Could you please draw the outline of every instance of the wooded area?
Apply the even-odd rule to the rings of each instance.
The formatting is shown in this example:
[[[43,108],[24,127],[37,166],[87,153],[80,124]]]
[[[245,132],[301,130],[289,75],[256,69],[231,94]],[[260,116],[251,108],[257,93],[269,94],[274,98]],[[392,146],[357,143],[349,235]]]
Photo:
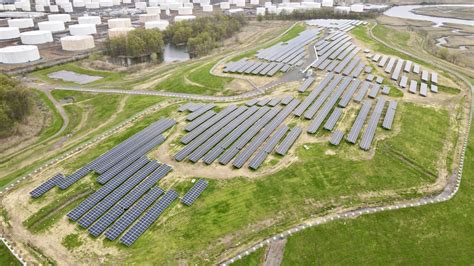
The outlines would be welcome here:
[[[170,25],[164,33],[165,41],[176,46],[186,45],[191,56],[192,57],[196,57],[206,55],[213,49],[221,45],[222,41],[230,37],[241,29],[247,23],[245,17],[242,15],[217,15],[212,17],[201,17],[191,21],[182,21]]]
[[[162,32],[157,29],[136,29],[129,32],[125,35],[107,39],[106,44],[107,54],[111,56],[123,56],[134,57],[155,54],[158,56],[156,57],[162,59],[164,45],[163,36]]]
[[[259,15],[257,18],[258,21],[267,20],[297,20],[320,19],[358,19],[360,20],[374,18],[380,14],[376,11],[364,12],[358,12],[340,13],[334,12],[334,8],[323,8],[319,9],[297,10],[290,13],[283,10],[281,13],[277,14],[267,12],[264,16]]]
[[[33,102],[32,99],[31,92],[21,86],[19,82],[4,75],[0,74],[0,137],[5,137],[9,135],[14,131],[16,124],[24,120],[31,110]]]

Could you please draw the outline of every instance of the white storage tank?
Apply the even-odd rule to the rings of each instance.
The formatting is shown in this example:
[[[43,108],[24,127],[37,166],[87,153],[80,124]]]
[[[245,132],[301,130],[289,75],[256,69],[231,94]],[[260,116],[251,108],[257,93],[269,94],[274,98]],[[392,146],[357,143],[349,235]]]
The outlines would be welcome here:
[[[228,2],[220,2],[220,9],[226,10],[224,9],[230,9],[230,3]]]
[[[245,7],[245,0],[234,0],[235,5],[238,7]]]
[[[100,7],[112,7],[113,5],[113,1],[111,0],[100,0],[99,3]]]
[[[147,7],[146,10],[147,14],[157,14],[159,16],[161,12],[161,11],[160,7],[156,6],[152,7]]]
[[[158,0],[150,0],[149,3],[149,7],[159,7],[159,3]]]
[[[79,24],[92,24],[99,25],[101,24],[101,20],[100,16],[84,16],[82,17],[78,17],[78,20]]]
[[[100,7],[100,6],[99,2],[92,2],[84,4],[86,5],[86,9],[99,9]]]
[[[15,5],[13,4],[5,4],[4,6],[4,10],[7,11],[15,11],[16,9]]]
[[[69,14],[51,14],[53,15],[48,15],[48,20],[51,21],[56,21],[67,22],[71,21],[71,18]]]
[[[21,42],[24,44],[42,44],[46,43],[53,42],[53,37],[51,31],[37,30],[35,31],[30,31],[24,32],[20,34]]]
[[[89,35],[85,35],[83,36],[69,36],[63,37],[60,39],[62,47],[63,50],[68,51],[79,51],[91,49],[95,47],[95,45],[93,37]]]
[[[59,7],[56,5],[50,5],[49,8],[51,13],[58,13],[59,11]]]
[[[364,10],[364,6],[361,4],[354,4],[350,6],[350,10],[353,12],[363,12]]]
[[[34,23],[32,18],[23,18],[21,19],[11,19],[7,21],[9,27],[16,27],[20,29],[31,28],[29,27],[34,27]]]
[[[139,20],[142,24],[143,23],[150,21],[155,21],[160,19],[160,16],[156,14],[140,14],[139,16]]]
[[[145,29],[158,29],[163,31],[164,30],[169,26],[169,22],[166,20],[159,20],[155,21],[151,21],[145,22]]]
[[[12,39],[20,37],[20,33],[19,28],[15,27],[0,27],[0,40],[5,40]]]
[[[122,28],[113,28],[108,30],[108,37],[111,38],[112,38],[125,35],[129,32],[135,29],[132,27],[124,27]]]
[[[35,11],[38,12],[44,12],[45,10],[43,5],[41,4],[39,5],[35,5]]]
[[[273,14],[277,13],[277,7],[275,6],[271,6],[267,7],[267,9],[268,13]]]
[[[175,22],[183,21],[192,20],[193,20],[197,17],[192,15],[191,15],[188,15],[184,16],[176,16],[175,18]]]
[[[266,8],[264,7],[257,7],[256,10],[256,15],[259,15],[264,16],[266,12]]]
[[[112,0],[113,4],[113,6],[120,6],[122,2],[121,0]]]
[[[272,2],[265,2],[264,5],[265,8],[268,8],[272,6]]]
[[[25,63],[35,61],[40,59],[40,55],[37,46],[33,45],[18,45],[16,46],[11,46],[5,47],[0,49],[0,63],[9,64],[14,64]]]
[[[65,4],[61,6],[64,10],[64,12],[68,13],[72,13],[73,11],[73,9],[72,4],[68,3],[66,4]]]
[[[253,5],[259,5],[259,0],[250,0],[250,4]]]
[[[85,7],[85,2],[81,0],[74,0],[73,2],[73,6],[76,7]]]
[[[337,13],[348,13],[352,10],[351,9],[350,7],[341,6],[337,6],[334,8],[334,12]]]
[[[145,2],[135,2],[135,8],[141,10],[146,10],[147,6],[147,3]]]
[[[113,19],[109,19],[108,22],[108,27],[109,29],[118,28],[125,28],[130,27],[132,26],[130,18],[117,18]]]
[[[71,35],[75,36],[82,35],[88,35],[95,34],[97,33],[95,24],[75,24],[77,25],[73,25],[69,26],[69,30]]]
[[[213,12],[213,6],[211,5],[202,5],[203,12]]]
[[[322,0],[321,5],[324,7],[332,7],[334,5],[334,1],[332,0]]]
[[[178,14],[181,15],[192,15],[193,13],[193,9],[189,7],[182,7],[178,8]]]
[[[122,0],[122,3],[125,4],[131,4],[132,2],[132,0]]]
[[[64,22],[60,21],[43,21],[45,22],[40,22],[37,24],[40,30],[45,30],[53,32],[64,31],[65,29],[65,27]]]
[[[168,8],[173,11],[178,11],[179,9],[179,8],[183,7],[183,4],[182,3],[178,3],[174,2],[175,3],[168,3]]]

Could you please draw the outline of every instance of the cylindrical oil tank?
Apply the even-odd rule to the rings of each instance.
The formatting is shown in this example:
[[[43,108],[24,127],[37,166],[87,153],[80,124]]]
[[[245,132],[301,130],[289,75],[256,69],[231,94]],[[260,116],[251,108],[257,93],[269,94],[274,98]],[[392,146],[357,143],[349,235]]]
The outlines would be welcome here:
[[[25,63],[35,61],[40,59],[40,55],[37,46],[33,45],[19,45],[15,46],[11,46],[0,48],[0,63],[9,64],[14,64]]]
[[[182,7],[178,8],[178,14],[181,15],[192,15],[193,13],[193,9],[189,7]]]
[[[20,37],[20,33],[19,28],[15,27],[0,27],[0,40],[6,40]]]
[[[54,21],[67,22],[71,21],[71,18],[69,14],[52,14],[47,16],[49,21]]]
[[[113,5],[113,1],[111,0],[100,0],[99,5],[100,3],[100,7],[112,7]]]
[[[175,22],[190,20],[194,20],[196,17],[197,16],[189,15],[187,16],[176,16],[175,18]]]
[[[108,37],[111,38],[112,38],[125,35],[129,32],[135,29],[132,27],[124,27],[122,28],[113,28],[108,30]]]
[[[108,25],[109,29],[118,28],[123,28],[132,27],[130,18],[116,18],[114,19],[109,19],[108,21]]]
[[[139,17],[139,21],[143,23],[151,21],[156,21],[160,19],[160,18],[159,14],[140,14]]]
[[[100,7],[100,6],[99,2],[92,2],[84,4],[86,5],[86,9],[99,9]]]
[[[230,3],[228,2],[220,2],[220,9],[230,9]]]
[[[7,21],[9,27],[16,27],[20,29],[34,27],[34,23],[32,18],[23,18],[21,19],[11,19]]]
[[[81,0],[74,0],[73,2],[73,6],[76,7],[85,7],[85,2]]]
[[[141,10],[146,10],[147,4],[146,2],[135,2],[135,8]]]
[[[79,51],[91,49],[95,47],[95,45],[93,37],[89,35],[83,35],[81,36],[69,36],[63,37],[60,39],[62,47],[63,50],[68,51]]]
[[[70,34],[74,36],[83,35],[88,35],[95,34],[97,33],[95,24],[76,24],[69,26],[69,28]]]
[[[60,21],[42,21],[44,22],[40,22],[37,24],[40,30],[45,30],[53,32],[56,32],[65,30],[65,27],[64,22]]]
[[[92,24],[99,25],[101,24],[101,20],[100,16],[81,16],[83,17],[78,17],[78,20],[79,24]]]
[[[350,6],[351,11],[354,12],[362,12],[364,11],[364,7],[363,4],[354,4]]]
[[[24,44],[42,44],[46,43],[53,42],[53,37],[51,31],[37,30],[35,31],[29,31],[21,33],[20,34],[21,42]]]
[[[203,12],[213,12],[213,6],[211,5],[202,5]]]
[[[156,28],[161,30],[165,30],[169,25],[169,22],[166,20],[160,20],[156,21],[153,21],[145,22],[145,28],[148,29],[152,29]]]
[[[161,11],[160,7],[156,6],[154,7],[147,7],[146,12],[149,14],[157,14],[159,16],[161,12]]]

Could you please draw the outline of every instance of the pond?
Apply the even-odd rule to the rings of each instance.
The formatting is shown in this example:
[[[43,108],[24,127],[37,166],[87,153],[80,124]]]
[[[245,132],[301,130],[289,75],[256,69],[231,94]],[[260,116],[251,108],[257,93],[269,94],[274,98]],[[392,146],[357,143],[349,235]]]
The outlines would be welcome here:
[[[62,71],[58,71],[48,74],[48,77],[52,79],[61,80],[68,82],[72,82],[80,84],[86,84],[99,80],[103,78],[102,76],[94,76],[76,73],[76,72],[61,70]]]
[[[173,45],[169,44],[166,44],[163,57],[164,62],[165,62],[186,61],[190,59],[190,56],[185,46],[181,47],[177,47]]]
[[[435,26],[440,26],[444,23],[448,23],[459,24],[465,25],[474,26],[474,20],[469,20],[448,18],[436,17],[424,15],[414,14],[416,13],[410,12],[414,9],[425,7],[453,6],[454,7],[474,7],[474,5],[470,4],[464,5],[456,5],[416,5],[396,6],[391,8],[384,12],[384,15],[401,18],[419,20],[430,21],[436,24]]]

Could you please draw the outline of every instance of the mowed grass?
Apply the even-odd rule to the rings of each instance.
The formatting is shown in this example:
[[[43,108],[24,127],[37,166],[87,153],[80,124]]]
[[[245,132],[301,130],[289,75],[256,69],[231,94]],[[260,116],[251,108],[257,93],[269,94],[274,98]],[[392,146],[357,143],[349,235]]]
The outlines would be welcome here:
[[[237,61],[243,58],[248,58],[252,57],[256,54],[258,50],[265,48],[270,47],[280,42],[285,42],[290,40],[296,37],[307,28],[305,23],[299,23],[294,25],[291,29],[279,38],[274,41],[273,41],[268,44],[262,45],[257,48],[251,49],[240,54],[232,58],[230,61]]]
[[[460,189],[454,198],[447,202],[412,208],[367,215],[351,220],[337,221],[300,232],[289,238],[285,251],[283,265],[348,265],[450,265],[472,265],[474,256],[474,206],[471,201],[474,193],[474,135],[471,135],[464,163],[463,177]]]
[[[227,95],[229,93],[224,90],[225,85],[232,81],[232,78],[224,77],[218,77],[210,74],[210,71],[217,61],[213,61],[203,64],[197,63],[181,66],[168,77],[159,83],[155,88],[155,90],[194,94],[212,95],[221,94]]]
[[[69,63],[65,64],[56,66],[35,71],[36,72],[31,73],[32,76],[52,84],[64,85],[75,86],[89,86],[105,84],[117,81],[121,79],[125,76],[125,73],[120,72],[102,71],[83,68],[79,66],[75,63]],[[94,76],[98,76],[103,77],[96,81],[86,84],[82,85],[74,82],[69,82],[57,79],[53,79],[48,76],[50,74],[61,70],[74,72],[80,74]]]
[[[446,129],[449,125],[447,112],[409,104],[400,104],[401,130],[399,134],[378,144],[375,156],[370,160],[353,159],[347,156],[353,153],[349,144],[344,144],[336,155],[326,155],[326,151],[333,148],[326,144],[308,144],[309,149],[297,148],[298,162],[276,173],[258,179],[236,178],[229,180],[211,180],[208,188],[191,208],[177,204],[163,216],[132,246],[123,250],[129,252],[126,263],[140,264],[151,259],[158,264],[169,264],[181,259],[196,263],[216,262],[217,256],[237,243],[241,243],[267,236],[314,214],[320,214],[333,207],[331,200],[337,199],[338,203],[351,205],[360,201],[358,194],[375,193],[385,190],[405,190],[410,187],[424,185],[434,182],[435,177],[428,175],[399,156],[401,154],[408,158],[421,154],[428,158],[437,158],[441,151]],[[431,168],[433,162],[429,160],[418,161],[419,167]],[[420,117],[424,117],[430,131],[419,125]],[[374,200],[379,201],[388,198],[382,194]],[[386,152],[387,147],[399,153]],[[399,197],[413,197],[413,193]],[[412,145],[404,145],[408,141]]]
[[[22,265],[10,251],[7,247],[3,242],[0,242],[0,265],[5,266],[18,266]]]

